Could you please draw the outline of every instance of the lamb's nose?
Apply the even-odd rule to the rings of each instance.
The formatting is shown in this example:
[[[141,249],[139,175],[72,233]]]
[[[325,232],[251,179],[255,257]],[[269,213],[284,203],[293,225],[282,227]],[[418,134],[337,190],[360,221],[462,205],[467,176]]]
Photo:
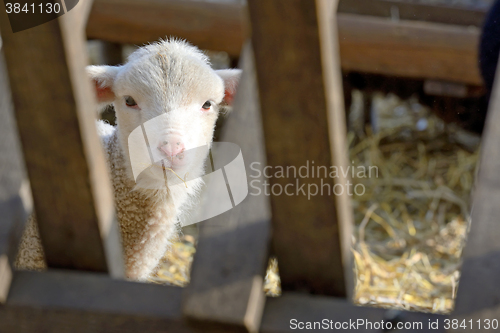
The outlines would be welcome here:
[[[172,157],[176,156],[185,150],[185,147],[180,138],[169,138],[169,140],[168,141],[164,141],[159,145],[158,149],[167,155],[167,157]]]

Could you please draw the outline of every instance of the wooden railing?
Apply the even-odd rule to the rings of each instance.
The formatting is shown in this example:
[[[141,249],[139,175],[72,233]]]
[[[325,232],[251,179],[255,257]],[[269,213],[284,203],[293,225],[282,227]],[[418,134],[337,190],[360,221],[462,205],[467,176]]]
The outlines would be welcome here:
[[[236,208],[201,224],[199,245],[193,263],[191,284],[185,289],[120,280],[122,272],[113,203],[104,160],[93,123],[90,85],[84,74],[85,56],[83,31],[79,28],[85,17],[85,2],[57,20],[15,34],[11,33],[5,11],[0,13],[5,67],[0,61],[0,152],[2,160],[0,180],[0,332],[284,332],[293,330],[292,319],[303,322],[329,320],[340,323],[363,319],[373,322],[384,320],[385,310],[355,306],[348,301],[352,287],[350,248],[352,216],[349,196],[323,196],[315,201],[304,197],[250,196]],[[336,15],[336,2],[329,0],[249,0],[252,44],[245,47],[241,57],[244,72],[232,114],[227,121],[221,138],[241,146],[246,165],[256,161],[272,166],[283,165],[300,166],[307,158],[338,167],[347,164],[344,110],[340,83],[342,50],[338,52],[337,22],[359,20],[351,14]],[[497,84],[491,106],[473,215],[473,223],[457,300],[457,310],[450,318],[471,319],[499,317],[500,290],[497,286],[500,226],[494,218],[500,214],[496,198],[500,196],[498,177],[500,166],[497,156],[500,90]],[[31,211],[27,174],[30,180],[33,199],[49,269],[43,272],[14,271],[12,264],[24,222]],[[187,6],[179,1],[143,1],[97,0],[87,31],[91,37],[97,37],[95,25],[104,5],[124,4],[129,16],[136,11],[137,22],[147,23],[137,10],[142,4],[144,11]],[[283,296],[266,300],[262,288],[270,243],[280,262]],[[444,316],[403,312],[399,320],[423,323],[424,332],[429,321],[439,320],[439,331],[444,331]],[[104,23],[117,35],[120,27],[119,13],[113,22]],[[147,36],[137,23],[135,37],[155,39],[157,31]],[[384,19],[373,24],[389,29],[392,23]],[[234,55],[239,55],[240,41],[234,43]],[[185,7],[185,13],[206,13]],[[231,7],[238,15],[243,14],[240,7]],[[230,30],[221,21],[217,29]],[[426,42],[442,48],[429,37]],[[365,39],[359,26],[358,39]],[[182,23],[170,24],[183,30]],[[362,326],[358,331],[374,331]]]

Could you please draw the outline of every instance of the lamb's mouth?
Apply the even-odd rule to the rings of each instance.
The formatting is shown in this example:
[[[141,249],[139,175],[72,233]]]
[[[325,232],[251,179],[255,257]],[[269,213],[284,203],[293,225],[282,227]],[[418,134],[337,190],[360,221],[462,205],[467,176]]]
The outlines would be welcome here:
[[[179,180],[173,182],[184,183],[184,184],[187,189],[187,183],[186,183],[188,175],[188,173],[186,173],[183,178],[179,173],[178,174],[179,170],[176,170],[175,165],[170,164],[166,164],[167,161],[170,162],[169,160],[163,160],[155,163],[151,166],[158,170],[162,170],[164,174],[164,176],[168,176],[168,172],[174,173],[172,174]],[[173,184],[171,185],[175,185],[177,184]]]

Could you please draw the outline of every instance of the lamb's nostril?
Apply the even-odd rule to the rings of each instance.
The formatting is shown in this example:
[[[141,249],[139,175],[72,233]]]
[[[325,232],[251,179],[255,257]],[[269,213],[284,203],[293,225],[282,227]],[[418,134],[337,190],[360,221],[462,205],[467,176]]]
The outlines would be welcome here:
[[[177,141],[178,139],[179,138],[175,138],[168,141],[162,141],[159,146],[158,149],[168,157],[170,158],[177,157],[180,159],[179,156],[185,149],[185,147],[181,140]]]

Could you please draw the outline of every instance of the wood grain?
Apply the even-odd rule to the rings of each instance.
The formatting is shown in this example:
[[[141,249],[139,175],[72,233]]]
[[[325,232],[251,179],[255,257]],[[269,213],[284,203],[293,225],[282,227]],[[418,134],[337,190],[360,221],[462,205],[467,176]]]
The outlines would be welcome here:
[[[475,190],[472,197],[473,201],[470,229],[463,256],[463,263],[455,307],[454,316],[461,319],[491,319],[500,317],[500,289],[498,285],[498,278],[500,274],[500,226],[497,219],[500,215],[500,181],[499,177],[500,171],[500,153],[497,146],[500,141],[500,83],[496,80],[490,101],[485,128],[483,135],[480,161]],[[496,75],[498,79],[499,72],[497,69]]]
[[[482,85],[477,64],[477,49],[479,37],[479,27],[484,17],[485,10],[480,8],[461,9],[383,0],[341,1],[338,17],[338,27],[342,68],[346,70],[415,78],[439,79],[477,85]],[[96,0],[87,27],[87,37],[102,39],[113,42],[142,44],[155,41],[166,36],[175,36],[186,39],[201,48],[228,52],[229,56],[237,57],[249,32],[249,27],[246,18],[246,8],[236,1],[227,3],[213,3],[201,1],[159,0],[149,0],[138,2],[130,0]],[[396,6],[399,10],[399,19],[393,20],[389,17],[391,9]]]
[[[0,307],[0,332],[5,333],[31,333],[46,332],[65,333],[69,332],[80,333],[133,333],[142,332],[209,333],[242,332],[240,327],[221,327],[193,325],[183,317],[180,308],[182,300],[182,288],[115,280],[103,274],[51,270],[47,272],[15,272],[11,292],[6,304]],[[293,293],[284,293],[281,297],[269,299],[266,304],[264,317],[258,331],[265,333],[294,332],[290,325],[292,319],[305,322],[321,322],[324,318],[338,324],[362,319],[373,323],[387,320],[385,310],[381,309],[355,306],[342,299]],[[444,316],[402,311],[398,316],[399,321],[409,323],[422,322],[425,326],[430,320],[443,322]],[[361,326],[358,332],[380,332]],[[418,329],[409,329],[404,332],[423,332]],[[439,329],[432,332],[443,332],[441,324]]]
[[[395,0],[339,0],[338,11],[340,13],[352,14],[390,18],[394,20],[406,20],[421,21],[439,23],[454,25],[481,27],[485,17],[488,7],[484,5],[480,7],[473,4],[466,6],[462,5],[458,6],[434,4],[418,2]]]
[[[201,48],[227,52],[231,56],[239,56],[246,33],[245,10],[240,3],[223,3],[187,0],[143,0],[139,1],[131,0],[96,0],[92,9],[87,26],[87,37],[107,40],[112,42],[123,43],[141,44],[156,41],[160,38],[174,36],[185,39]]]
[[[61,18],[12,35],[5,12],[0,13],[2,38],[19,133],[32,189],[35,209],[44,250],[49,267],[54,267],[109,272],[114,276],[123,276],[123,265],[110,182],[104,155],[95,128],[95,104],[89,81],[85,73],[87,59],[82,31],[74,27],[74,15],[78,14],[76,8]]]
[[[323,78],[324,64],[335,59],[325,57],[332,49],[321,49],[319,29],[315,3],[307,0],[294,0],[286,3],[260,0],[253,0],[248,2],[252,26],[252,40],[255,56],[268,165],[276,171],[278,167],[307,168],[310,174],[312,164],[329,168],[334,162],[338,168],[341,161],[333,159],[332,152],[336,147],[330,144],[329,125],[341,115],[332,116],[331,112],[345,113],[339,108],[337,97],[342,96],[339,92],[332,92],[330,82],[326,88]],[[270,177],[267,181],[271,184],[267,189],[268,194],[275,188],[275,194],[271,196],[273,223],[273,249],[278,259],[282,286],[284,290],[298,290],[327,295],[346,296],[341,239],[343,235],[338,223],[340,216],[332,189],[335,182],[345,181],[340,179],[309,177],[289,173],[288,177]],[[308,188],[322,189],[325,183],[331,187],[323,193],[308,198]],[[340,69],[332,63],[331,69],[339,76]],[[284,191],[287,185],[289,194],[279,193],[280,189]],[[344,126],[342,122],[334,125],[340,127]],[[327,98],[326,91],[333,94]],[[346,153],[343,148],[338,154]],[[334,89],[342,89],[338,84]]]
[[[392,21],[388,19],[348,14],[338,14],[338,22],[340,46],[340,53],[343,69],[349,71],[355,71],[405,77],[437,79],[466,83],[476,85],[483,85],[478,66],[478,46],[480,30],[476,27],[455,26],[435,23],[411,21]]]
[[[238,206],[227,212],[200,224],[200,238],[192,268],[192,280],[186,291],[184,307],[183,311],[190,318],[204,326],[207,322],[221,325],[239,327],[249,332],[256,332],[259,327],[265,300],[263,290],[265,270],[268,260],[268,249],[270,241],[270,199],[262,194],[257,196],[250,190],[250,194]],[[262,127],[252,51],[249,45],[245,49],[242,60],[243,76],[239,85],[233,111],[226,120],[221,135],[221,141],[236,143],[241,148],[248,179],[253,181],[255,175],[250,166],[253,162],[261,167],[265,166],[265,157]]]
[[[65,333],[69,332],[80,333],[126,333],[149,332],[165,333],[167,332],[184,333],[190,332],[207,333],[241,332],[241,330],[233,327],[216,329],[206,326],[199,328],[192,326],[186,321],[181,312],[182,288],[126,281],[113,279],[104,274],[75,272],[53,269],[46,272],[15,271],[12,286],[6,305],[0,307],[0,332],[5,333],[33,333],[46,332]]]
[[[343,299],[328,297],[308,295],[290,292],[278,298],[270,298],[266,304],[265,313],[260,330],[263,333],[280,333],[300,331],[297,325],[299,321],[303,323],[310,322],[317,327],[311,330],[302,329],[306,331],[327,332],[349,331],[354,332],[382,332],[381,328],[376,330],[374,323],[380,323],[382,320],[387,323],[388,317],[385,309],[356,306]],[[445,316],[423,313],[401,311],[397,317],[397,321],[392,322],[393,331],[397,332],[396,323],[397,322],[415,327],[402,330],[409,333],[432,332],[441,333],[445,332],[444,325]],[[437,319],[440,323],[436,330],[428,330],[429,321],[435,322]],[[413,325],[421,323],[421,328]]]
[[[348,159],[346,126],[344,98],[342,87],[342,83],[337,25],[336,20],[336,2],[329,0],[316,0],[321,54],[326,101],[329,141],[331,149],[331,164],[346,170],[349,163]],[[346,192],[335,196],[339,233],[341,243],[342,269],[344,273],[347,299],[351,299],[354,288],[353,260],[351,249],[351,242],[354,222],[351,198]],[[340,184],[346,183],[349,177],[341,176],[335,181]]]

